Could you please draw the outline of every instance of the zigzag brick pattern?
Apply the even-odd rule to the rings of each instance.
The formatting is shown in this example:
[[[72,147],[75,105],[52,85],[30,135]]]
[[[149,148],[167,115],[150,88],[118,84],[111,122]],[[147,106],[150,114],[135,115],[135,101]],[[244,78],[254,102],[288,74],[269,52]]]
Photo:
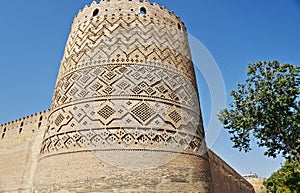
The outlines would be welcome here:
[[[41,192],[51,189],[52,191],[61,190],[66,186],[73,187],[75,182],[82,183],[82,191],[99,191],[112,190],[130,192],[156,191],[168,192],[193,191],[211,192],[212,188],[209,168],[208,155],[202,152],[205,148],[204,133],[200,112],[198,94],[186,30],[179,17],[154,3],[140,0],[104,0],[85,7],[74,19],[65,49],[58,76],[39,156],[39,163],[35,179],[37,190]],[[80,175],[75,174],[80,170]]]
[[[169,151],[183,152],[197,155],[203,138],[203,130],[199,125],[200,119],[198,98],[193,69],[186,32],[180,27],[183,23],[177,21],[175,15],[173,20],[169,19],[161,23],[153,18],[143,14],[118,14],[108,14],[104,15],[94,16],[80,24],[73,26],[67,43],[59,74],[52,105],[52,111],[49,117],[49,126],[46,131],[41,151],[41,156],[47,156],[65,152],[86,150],[105,149],[111,144],[119,144],[110,150],[122,148]],[[122,130],[123,135],[114,134]]]

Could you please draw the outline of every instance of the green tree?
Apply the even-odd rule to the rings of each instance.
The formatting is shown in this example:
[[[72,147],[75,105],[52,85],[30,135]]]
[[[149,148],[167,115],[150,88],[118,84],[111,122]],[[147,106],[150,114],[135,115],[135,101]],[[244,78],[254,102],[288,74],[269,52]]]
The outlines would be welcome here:
[[[258,62],[249,64],[246,72],[248,76],[244,83],[238,83],[237,90],[233,90],[230,94],[233,98],[233,101],[230,105],[230,109],[225,109],[219,112],[219,119],[231,135],[231,139],[234,143],[233,147],[246,152],[251,151],[250,143],[251,139],[255,140],[259,147],[266,147],[265,155],[272,157],[276,157],[281,152],[284,157],[295,156],[300,161],[300,74],[300,67],[295,65],[287,64],[282,65],[277,61],[270,61],[268,62]]]
[[[288,159],[282,167],[281,169],[271,175],[264,183],[264,184],[267,188],[269,192],[274,193],[299,193],[300,191],[300,166],[299,162],[295,159]]]

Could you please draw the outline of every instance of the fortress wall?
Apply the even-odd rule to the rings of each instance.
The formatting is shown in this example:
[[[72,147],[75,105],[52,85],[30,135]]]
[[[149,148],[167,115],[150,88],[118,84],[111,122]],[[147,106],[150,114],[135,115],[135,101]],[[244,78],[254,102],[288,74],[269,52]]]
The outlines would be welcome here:
[[[36,187],[36,191],[40,193],[47,192],[52,192],[54,193],[63,191],[68,192],[199,192],[210,192],[208,184],[203,184],[203,181],[207,181],[207,175],[202,174],[209,171],[209,166],[207,162],[191,156],[178,155],[168,163],[154,168],[142,168],[135,170],[131,170],[125,167],[123,168],[112,165],[106,160],[101,159],[97,153],[85,152],[80,154],[76,153],[70,153],[66,155],[56,155],[56,159],[41,159],[38,167],[41,167],[45,175],[43,178],[37,178],[35,181]],[[114,159],[122,164],[132,160],[126,151],[125,153],[119,152],[110,153],[110,162]],[[140,164],[144,163],[149,165],[149,161],[156,162],[157,156],[154,152],[152,158],[141,160]],[[131,154],[139,160],[139,155]],[[72,169],[66,169],[66,167],[72,167]],[[52,185],[46,182],[51,181]],[[118,155],[122,156],[120,160]],[[165,156],[171,155],[166,153]]]
[[[255,190],[255,193],[266,193],[268,192],[266,188],[263,183],[265,183],[263,182],[267,179],[263,178],[249,178],[251,179],[247,179],[253,186]]]
[[[47,118],[49,111],[46,111],[38,113],[11,122],[0,125],[0,183],[0,190],[6,190],[4,191],[13,190],[31,188],[33,176],[37,161],[37,157],[39,153],[42,136],[44,132],[46,126]]]
[[[255,193],[253,186],[237,172],[231,167],[228,164],[212,151],[210,149],[209,154],[209,159],[212,178],[213,181],[214,193]]]
[[[64,163],[77,167],[67,171],[57,163],[47,161],[40,165],[45,170],[49,177],[55,173],[57,180],[56,185],[40,187],[39,192],[48,192],[50,189],[53,193],[60,190],[79,191],[113,191],[114,188],[126,187],[123,191],[130,191],[140,184],[145,184],[148,186],[142,187],[141,191],[152,189],[158,191],[170,191],[173,187],[175,191],[189,191],[185,188],[194,188],[189,187],[185,184],[188,179],[181,171],[185,170],[189,170],[194,179],[198,178],[200,181],[204,176],[198,175],[202,172],[194,169],[197,168],[208,171],[206,162],[200,162],[196,157],[194,161],[191,161],[192,157],[179,156],[172,160],[167,168],[160,167],[155,170],[145,170],[130,172],[118,167],[112,166],[97,157],[97,154],[89,152],[80,155],[76,154],[71,154],[62,157],[57,162]],[[33,177],[35,173],[37,159],[40,148],[43,133],[46,128],[46,120],[49,114],[49,110],[1,125],[0,126],[1,135],[0,144],[0,155],[1,159],[0,166],[0,173],[6,175],[0,175],[0,191],[11,192],[18,190],[22,192],[26,192],[33,189]],[[233,169],[222,159],[210,150],[209,155],[210,168],[213,180],[213,185],[215,193],[254,193],[252,185],[248,182]],[[76,176],[79,177],[81,182],[76,185],[72,182]],[[98,175],[99,179],[91,179],[90,176]],[[82,177],[87,181],[81,181]],[[173,186],[169,186],[171,180]],[[38,181],[41,179],[37,178],[34,180]],[[194,180],[196,187],[198,183]],[[175,167],[178,172],[174,172]],[[72,179],[69,183],[67,179]],[[188,164],[194,163],[193,166]],[[60,181],[64,178],[64,182]],[[193,191],[193,189],[188,190]]]
[[[116,191],[137,191],[158,189],[164,192],[171,190],[175,191],[180,188],[184,191],[196,192],[200,189],[204,192],[211,192],[211,182],[207,155],[199,156],[199,149],[205,137],[200,115],[198,95],[187,35],[183,24],[178,17],[164,8],[146,1],[132,0],[105,0],[85,7],[74,20],[66,46],[57,81],[51,106],[51,111],[48,118],[49,126],[45,131],[38,167],[34,183],[38,189],[58,186],[58,190],[65,184],[71,184],[68,190],[77,183],[85,185],[90,182],[105,184],[111,189],[117,186]],[[109,163],[102,166],[98,163]]]
[[[25,137],[25,138],[29,136],[37,130],[42,127],[43,123],[45,124],[45,123],[49,110],[48,110],[41,112],[24,117],[17,120],[16,120],[0,125],[0,148],[2,143],[3,145],[5,141],[13,142],[14,143],[16,139],[20,139]],[[7,144],[4,145],[7,147]],[[13,139],[15,140],[10,140]]]

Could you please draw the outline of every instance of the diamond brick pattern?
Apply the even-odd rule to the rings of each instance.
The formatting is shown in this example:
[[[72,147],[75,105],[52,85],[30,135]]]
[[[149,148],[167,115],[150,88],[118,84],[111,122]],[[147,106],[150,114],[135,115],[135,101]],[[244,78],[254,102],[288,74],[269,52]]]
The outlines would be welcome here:
[[[49,129],[45,133],[41,153],[41,157],[58,153],[92,149],[121,148],[136,149],[140,148],[147,149],[158,148],[159,150],[181,152],[197,155],[196,144],[190,142],[195,140],[201,143],[204,133],[197,120],[200,120],[199,103],[192,61],[186,34],[182,23],[178,18],[170,16],[174,20],[166,19],[163,25],[158,21],[145,15],[133,14],[127,15],[112,13],[105,16],[101,14],[97,16],[81,20],[73,24],[67,43],[60,69],[51,107],[53,115],[48,118]]]
[[[98,112],[99,115],[106,119],[107,119],[115,113],[115,112],[116,111],[109,106],[107,105],[104,107],[99,111]]]
[[[132,112],[133,115],[143,122],[145,122],[151,118],[155,113],[149,106],[149,105],[143,102],[142,103],[137,105],[137,106],[133,108],[131,112]]]

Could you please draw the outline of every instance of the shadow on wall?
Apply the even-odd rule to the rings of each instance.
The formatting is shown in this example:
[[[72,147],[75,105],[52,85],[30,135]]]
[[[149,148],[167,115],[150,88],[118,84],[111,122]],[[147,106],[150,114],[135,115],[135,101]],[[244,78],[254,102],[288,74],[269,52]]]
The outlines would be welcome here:
[[[223,160],[211,150],[209,150],[209,159],[212,178],[213,181],[214,193],[255,193],[255,191],[253,187],[250,183],[231,167]]]

